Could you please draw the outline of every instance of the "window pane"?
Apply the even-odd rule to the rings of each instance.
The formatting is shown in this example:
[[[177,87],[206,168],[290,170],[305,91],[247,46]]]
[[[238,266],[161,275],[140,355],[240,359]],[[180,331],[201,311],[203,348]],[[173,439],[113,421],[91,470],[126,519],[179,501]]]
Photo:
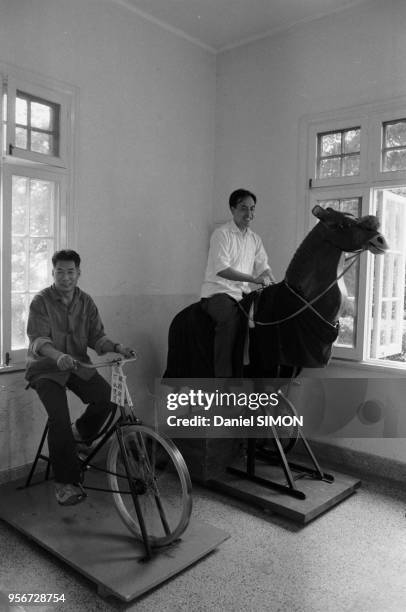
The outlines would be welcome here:
[[[34,180],[30,180],[30,200],[31,204],[30,211],[30,236],[46,235],[48,236],[53,234],[53,213],[55,201],[55,194],[54,183],[48,181]]]
[[[45,130],[51,131],[52,127],[52,110],[50,106],[36,102],[31,102],[31,124],[33,128],[37,128]]]
[[[360,129],[350,130],[345,132],[344,137],[344,153],[352,153],[360,151]]]
[[[27,149],[27,142],[28,134],[26,128],[16,127],[15,134],[15,143],[16,147],[23,149]]]
[[[31,151],[44,154],[48,154],[52,153],[52,145],[53,139],[51,135],[45,133],[33,131],[31,133]]]
[[[361,214],[361,205],[362,203],[361,198],[346,198],[339,200],[338,210],[348,213],[358,218]]]
[[[373,257],[373,296],[371,310],[371,330],[369,352],[369,357],[385,360],[402,362],[406,361],[406,322],[405,313],[406,297],[405,290],[406,258],[406,186],[402,188],[382,189],[375,190],[375,201],[377,214],[381,221],[381,229],[390,247],[388,252],[383,256]]]
[[[329,158],[320,160],[319,177],[324,178],[335,177],[340,176],[340,158]]]
[[[398,293],[396,290],[396,280],[399,276],[399,268],[401,264],[401,260],[400,256],[393,253],[388,253],[385,257],[383,265],[382,293],[382,298],[390,298]]]
[[[328,199],[318,200],[317,203],[324,208],[329,207],[339,211],[347,213],[357,217],[361,215],[361,209],[362,201],[361,197],[357,197],[353,198],[346,198]]]
[[[29,262],[29,291],[38,291],[44,288],[49,282],[51,271],[51,259],[53,251],[53,241],[45,239],[30,239]]]
[[[332,133],[319,133],[317,136],[317,142],[318,146],[317,153],[317,158],[318,178],[323,179],[344,176],[356,176],[360,174],[360,142],[361,128],[357,127]]]
[[[11,342],[12,346],[12,350],[24,349],[29,344],[26,336],[26,323],[28,316],[28,307],[25,294],[16,293],[12,295],[12,319],[11,323],[12,331],[12,338]]]
[[[16,106],[15,123],[27,126],[27,119],[28,115],[27,110],[27,101],[24,99],[17,97],[16,100]]]
[[[406,169],[406,149],[401,149],[399,150],[393,150],[384,152],[383,157],[383,172],[397,171]]]
[[[359,275],[359,261],[357,260],[346,273],[342,281],[345,285],[345,292],[340,315],[340,329],[338,338],[336,342],[338,346],[355,347],[355,338],[357,314],[357,302]],[[324,208],[329,207],[342,212],[345,212],[357,217],[361,214],[362,198],[341,198],[325,200],[318,200],[318,204]]]
[[[360,160],[359,155],[353,155],[349,156],[345,156],[343,159],[343,175],[348,176],[354,176],[359,175],[360,171]]]
[[[34,293],[47,286],[51,281],[51,258],[55,248],[54,219],[56,209],[58,193],[57,183],[53,181],[13,175],[12,180],[12,263],[11,267],[12,287],[12,351],[26,347],[25,329],[26,325],[27,309]]]
[[[25,290],[26,284],[26,265],[27,261],[26,254],[26,250],[25,246],[26,242],[23,238],[18,238],[12,237],[12,291],[20,292]]]
[[[322,135],[320,138],[320,157],[324,157],[333,155],[337,155],[341,153],[341,132]]]
[[[54,103],[46,100],[40,100],[32,96],[26,92],[18,91],[16,99],[16,147],[44,155],[59,156],[60,124],[60,105]]]
[[[29,217],[28,210],[29,203],[27,195],[28,185],[28,179],[24,177],[13,176],[12,183],[12,232],[13,236],[24,235],[28,232],[28,221]]]
[[[336,342],[338,346],[355,347],[355,337],[357,317],[357,302],[359,275],[359,260],[357,260],[351,268],[346,273],[344,277],[343,276],[346,292],[346,296],[343,292],[343,299],[340,317],[340,329],[338,338]]]
[[[406,120],[405,120],[394,123],[390,123],[384,124],[384,147],[387,148],[393,147],[406,146]]]

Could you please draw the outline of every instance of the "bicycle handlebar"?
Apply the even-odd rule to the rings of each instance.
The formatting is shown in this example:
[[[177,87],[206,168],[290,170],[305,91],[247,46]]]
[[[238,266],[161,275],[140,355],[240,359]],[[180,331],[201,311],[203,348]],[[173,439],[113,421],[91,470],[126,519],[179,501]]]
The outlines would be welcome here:
[[[104,367],[121,364],[122,365],[132,362],[136,361],[139,357],[135,356],[134,357],[121,359],[122,358],[116,358],[108,361],[95,363],[85,363],[75,360],[77,367],[83,367],[89,369],[96,369],[100,367]]]

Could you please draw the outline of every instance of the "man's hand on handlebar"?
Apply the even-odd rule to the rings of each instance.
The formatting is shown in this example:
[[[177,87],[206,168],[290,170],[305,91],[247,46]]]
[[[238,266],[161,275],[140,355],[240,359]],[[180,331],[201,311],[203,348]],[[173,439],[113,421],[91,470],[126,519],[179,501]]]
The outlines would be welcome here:
[[[58,369],[64,371],[77,369],[78,364],[76,360],[68,354],[61,354],[56,361]]]
[[[115,344],[115,352],[121,355],[126,359],[129,359],[138,356],[136,352],[133,348],[127,347],[121,344],[117,344],[116,346]]]

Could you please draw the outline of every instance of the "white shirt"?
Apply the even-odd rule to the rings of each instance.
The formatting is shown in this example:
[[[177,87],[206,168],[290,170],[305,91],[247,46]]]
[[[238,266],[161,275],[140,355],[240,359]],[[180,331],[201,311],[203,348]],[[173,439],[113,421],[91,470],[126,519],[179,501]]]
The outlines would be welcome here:
[[[218,293],[226,293],[238,301],[242,299],[244,293],[250,292],[249,283],[241,281],[232,281],[218,276],[218,272],[230,267],[241,273],[257,276],[269,268],[268,259],[260,237],[249,228],[244,233],[240,230],[233,220],[232,220],[213,231],[211,238],[206,271],[201,293],[201,298],[206,298]]]

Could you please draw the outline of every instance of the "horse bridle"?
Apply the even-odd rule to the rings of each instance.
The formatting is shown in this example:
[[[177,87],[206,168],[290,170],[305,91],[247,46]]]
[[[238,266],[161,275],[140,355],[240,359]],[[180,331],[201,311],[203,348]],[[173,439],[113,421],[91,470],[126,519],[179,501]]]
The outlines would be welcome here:
[[[338,321],[334,324],[329,321],[314,308],[313,304],[319,300],[323,296],[341,279],[352,266],[359,257],[363,249],[360,249],[353,255],[346,258],[345,261],[351,261],[336,278],[328,286],[328,287],[310,301],[307,300],[293,289],[287,282],[285,277],[283,282],[290,291],[305,304],[295,312],[281,319],[275,321],[265,322],[257,321],[250,317],[249,313],[246,312],[239,302],[237,303],[239,308],[244,314],[250,323],[261,326],[270,326],[279,324],[294,318],[303,312],[308,309],[312,310],[321,320],[333,329],[337,329]],[[263,289],[257,290],[262,291]]]

